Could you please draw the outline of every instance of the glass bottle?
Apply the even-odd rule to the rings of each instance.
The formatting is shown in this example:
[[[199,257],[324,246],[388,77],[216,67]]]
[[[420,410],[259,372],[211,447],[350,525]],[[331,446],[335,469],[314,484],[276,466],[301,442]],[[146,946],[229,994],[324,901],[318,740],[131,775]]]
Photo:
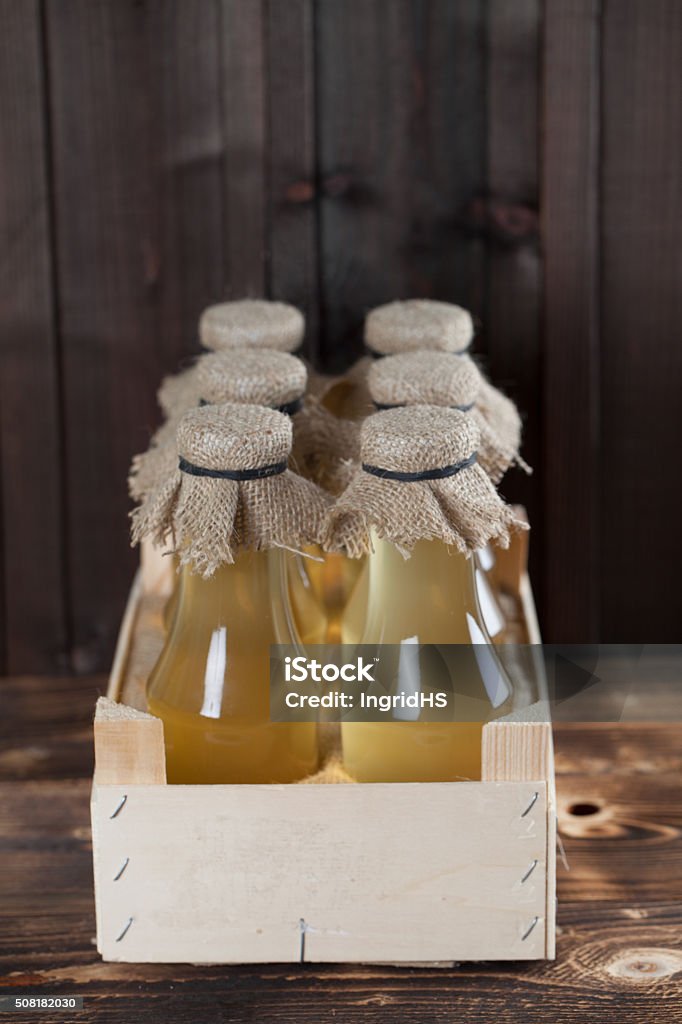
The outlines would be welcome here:
[[[474,572],[477,597],[481,615],[490,639],[497,645],[508,643],[512,641],[506,620],[498,599],[496,583],[490,572],[495,563],[495,557],[489,545],[474,554],[475,562]],[[360,644],[366,621],[368,596],[368,572],[366,560],[357,562],[358,569],[352,585],[349,589],[349,597],[342,609],[342,635],[336,636],[334,642]],[[356,564],[353,560],[345,559],[351,565]]]
[[[449,352],[418,350],[388,356],[374,362],[368,371],[368,389],[376,408],[384,409],[425,403],[458,410],[473,418],[481,432],[478,460],[495,484],[514,459],[512,442],[500,444],[495,416],[491,416],[492,426],[476,406],[484,383],[482,374],[474,362],[464,354],[458,358]],[[497,645],[510,642],[511,636],[499,598],[499,590],[492,569],[496,561],[492,547],[488,544],[475,553],[475,580],[481,613],[491,639]],[[500,395],[499,399],[511,406],[509,400]]]
[[[311,478],[335,496],[343,490],[352,472],[352,465],[357,459],[357,442],[361,420],[371,411],[371,405],[364,383],[344,378],[331,383],[321,394],[316,408],[306,413],[316,417],[318,432],[314,434],[316,453]],[[299,556],[291,577],[292,599],[295,609],[299,600],[294,589],[300,587],[300,580],[325,612],[325,636],[308,642],[333,644],[340,641],[342,614],[362,567],[356,560],[348,559],[342,552],[327,552],[320,545],[306,549],[305,556]]]
[[[347,771],[359,781],[391,782],[406,781],[445,781],[480,778],[482,724],[511,710],[512,687],[494,653],[477,598],[474,561],[436,540],[417,542],[410,558],[406,560],[390,542],[374,538],[374,551],[367,560],[366,626],[358,639],[356,629],[343,633],[343,643],[416,645],[406,652],[412,661],[425,657],[420,645],[471,645],[472,657],[462,657],[468,677],[457,681],[454,708],[466,721],[435,721],[427,708],[413,721],[346,723],[342,725],[343,762]],[[429,679],[429,658],[417,668],[422,687],[437,686],[440,677]]]
[[[241,553],[233,565],[222,565],[208,580],[183,568],[175,619],[170,634],[147,685],[149,711],[163,720],[169,783],[254,783],[293,782],[317,770],[315,724],[269,722],[269,644],[297,642],[284,582],[287,553],[277,550]]]
[[[423,405],[377,413],[365,422],[362,438],[362,469],[334,508],[332,519],[334,543],[344,544],[350,555],[367,551],[366,565],[343,617],[342,642],[376,649],[378,693],[426,693],[450,690],[447,712],[432,708],[426,703],[413,709],[399,705],[377,721],[341,721],[344,768],[360,782],[450,781],[480,778],[482,725],[513,710],[513,690],[488,633],[477,592],[475,551],[495,536],[503,542],[518,523],[476,461],[477,428],[463,412]]]
[[[477,595],[482,617],[491,640],[497,645],[511,642],[511,637],[507,621],[499,600],[499,592],[494,576],[491,571],[495,565],[495,556],[490,545],[487,545],[475,553],[475,578]]]
[[[364,567],[364,560],[354,560],[338,552],[325,552],[321,545],[307,548],[306,554],[297,554],[290,564],[289,573],[290,596],[296,622],[303,644],[337,644],[341,642],[342,623],[349,599],[354,595]]]
[[[316,723],[273,723],[270,719],[270,648],[273,643],[301,646],[289,598],[287,570],[292,548],[321,539],[327,502],[318,488],[286,469],[292,434],[290,418],[260,406],[231,404],[195,409],[185,415],[178,429],[179,470],[133,516],[133,537],[138,541],[148,536],[159,542],[172,534],[179,559],[186,564],[181,572],[176,614],[147,686],[148,707],[164,724],[168,778],[171,783],[281,783],[298,781],[318,769]]]
[[[285,351],[229,348],[203,356],[197,365],[194,377],[195,405],[210,406],[230,402],[261,405],[276,409],[293,418],[294,427],[306,386],[307,372],[303,361]],[[297,628],[304,644],[317,644],[326,642],[327,620],[322,603],[292,559],[289,574],[291,603]],[[250,309],[250,328],[253,334],[257,327],[266,333],[276,327],[282,304],[252,301],[245,305]],[[169,632],[178,609],[180,584],[179,577],[163,612],[164,627]],[[231,324],[231,329],[246,316],[241,303],[226,303],[225,308],[235,322]],[[218,314],[223,310],[222,306],[209,309],[208,321],[226,331],[229,320],[222,322]],[[177,460],[175,437],[168,442],[172,445],[172,458]]]

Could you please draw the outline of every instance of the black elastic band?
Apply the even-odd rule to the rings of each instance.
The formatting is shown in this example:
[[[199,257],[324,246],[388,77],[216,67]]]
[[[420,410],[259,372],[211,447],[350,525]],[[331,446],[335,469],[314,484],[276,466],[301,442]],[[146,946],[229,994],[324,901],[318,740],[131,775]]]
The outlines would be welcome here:
[[[303,396],[299,396],[291,401],[275,407],[277,411],[288,416],[292,416],[301,410],[303,403]]]
[[[389,355],[394,355],[405,354],[416,351],[427,352],[434,352],[442,354],[448,354],[460,356],[465,354],[471,347],[473,339],[463,348],[456,351],[439,349],[433,349],[425,347],[389,353],[380,352],[365,343],[365,348],[368,355],[373,359],[377,359],[384,358]]]
[[[453,476],[476,463],[478,454],[475,452],[466,459],[458,463],[446,466],[418,472],[404,472],[389,470],[363,463],[362,467],[363,471],[381,478],[404,482],[415,482],[442,479]]]
[[[405,403],[389,404],[379,403],[375,401],[373,403],[377,411],[384,411],[393,409],[406,407]],[[444,407],[447,408],[451,408],[458,411],[467,412],[474,408],[476,402],[472,402],[465,405],[459,405]],[[425,404],[432,404],[430,403],[422,403]]]
[[[213,469],[195,465],[180,457],[179,462],[179,468],[181,472],[194,476],[239,481],[258,480],[282,474],[287,468],[287,462],[285,461],[261,467],[249,468],[241,470]]]
[[[299,396],[291,401],[278,406],[273,407],[274,410],[288,416],[292,416],[296,413],[301,410],[303,403],[303,396]],[[204,407],[213,404],[202,398],[199,398],[199,406]],[[261,403],[253,403],[257,405]]]

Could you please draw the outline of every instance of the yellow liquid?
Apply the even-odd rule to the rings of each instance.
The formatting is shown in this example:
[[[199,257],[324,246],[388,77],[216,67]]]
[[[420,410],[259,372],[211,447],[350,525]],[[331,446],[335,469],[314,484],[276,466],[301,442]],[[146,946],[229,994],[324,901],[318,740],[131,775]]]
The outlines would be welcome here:
[[[341,380],[330,388],[325,394],[322,400],[322,405],[337,418],[353,420],[362,420],[374,410],[366,387],[349,380]]]
[[[244,552],[233,565],[223,565],[208,581],[183,569],[175,619],[163,650],[149,680],[147,690],[149,710],[164,722],[168,780],[172,783],[268,783],[295,782],[314,772],[319,765],[315,723],[271,723],[269,701],[269,647],[275,643],[294,643],[298,640],[287,599],[285,562],[288,556],[279,551]]]
[[[343,642],[371,644],[484,644],[485,653],[499,669],[498,688],[490,698],[476,657],[468,659],[468,678],[459,681],[455,706],[467,720],[456,722],[428,721],[428,711],[422,711],[420,721],[342,723],[343,765],[353,777],[362,782],[454,781],[464,779],[480,779],[482,726],[484,722],[511,711],[511,688],[496,659],[480,613],[476,595],[473,561],[435,541],[421,541],[416,545],[410,559],[405,560],[390,543],[374,539],[375,552],[369,556],[366,576],[361,576],[344,620]],[[367,613],[361,636],[358,625],[363,603]]]
[[[349,596],[353,592],[359,575],[364,565],[364,560],[352,560],[339,553],[328,553],[318,546],[311,546],[306,551],[311,557],[297,555],[289,565],[289,585],[291,602],[299,634],[304,644],[341,643],[342,620]]]
[[[287,560],[287,577],[291,606],[298,635],[304,645],[326,643],[328,620],[320,587],[316,585],[320,571],[324,568],[324,553],[321,548],[311,546],[308,550],[310,557],[302,554],[294,554]]]
[[[180,597],[180,580],[176,577],[170,596],[164,606],[162,615],[164,628],[167,634],[171,631],[178,609]]]
[[[476,578],[477,594],[482,615],[492,642],[497,645],[502,645],[512,642],[514,638],[510,630],[499,600],[500,594],[499,586],[495,574],[496,563],[494,553],[488,544],[485,548],[475,554],[476,566]]]
[[[361,643],[366,632],[369,592],[369,564],[371,556],[356,560],[358,564],[358,570],[353,588],[345,607],[342,618],[340,634],[340,643],[353,645]]]

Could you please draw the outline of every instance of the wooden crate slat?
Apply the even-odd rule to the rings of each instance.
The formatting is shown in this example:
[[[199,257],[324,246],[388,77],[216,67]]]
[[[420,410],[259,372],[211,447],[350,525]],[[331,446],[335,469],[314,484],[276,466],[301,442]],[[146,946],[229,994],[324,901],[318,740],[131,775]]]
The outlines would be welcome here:
[[[600,283],[601,371],[600,445],[601,544],[599,568],[590,575],[591,586],[598,586],[601,603],[600,643],[619,643],[625,639],[677,642],[680,635],[679,567],[682,562],[682,532],[679,528],[679,510],[682,505],[682,475],[679,470],[682,429],[682,346],[680,342],[682,299],[680,253],[682,249],[682,84],[682,5],[676,0],[650,0],[643,6],[634,0],[602,5],[601,134]]]
[[[97,702],[94,726],[95,754],[95,782],[100,785],[109,783],[135,785],[143,784],[162,785],[166,783],[166,766],[163,724],[159,718],[115,702],[105,697],[100,697]]]
[[[94,786],[93,818],[99,917],[99,950],[106,959],[155,962],[442,961],[466,959],[536,959],[544,957],[546,795],[544,782],[431,784],[426,798],[421,785],[273,786]],[[538,865],[525,883],[521,881],[534,860]]]
[[[0,669],[10,674],[61,672],[67,667],[68,622],[64,567],[60,396],[50,196],[47,110],[41,6],[36,0],[19,3],[4,2],[0,7],[0,180],[0,332],[2,355],[0,382]]]
[[[544,142],[542,153],[542,181],[544,265],[544,314],[543,433],[546,440],[541,468],[544,494],[545,545],[542,568],[545,633],[557,642],[593,642],[599,638],[598,576],[599,428],[598,287],[599,253],[598,191],[599,187],[599,0],[546,0],[544,30],[545,69],[543,86]],[[580,415],[575,414],[576,395],[580,395]],[[576,537],[580,537],[580,557],[576,557]]]

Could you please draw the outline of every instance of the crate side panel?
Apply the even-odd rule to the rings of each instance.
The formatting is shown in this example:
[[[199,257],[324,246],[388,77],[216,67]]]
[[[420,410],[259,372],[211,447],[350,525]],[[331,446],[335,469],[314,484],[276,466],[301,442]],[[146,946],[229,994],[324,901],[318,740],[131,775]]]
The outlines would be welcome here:
[[[105,959],[135,962],[190,962],[401,961],[501,959],[536,959],[545,956],[546,782],[433,784],[426,788],[418,784],[302,787],[292,786],[98,786],[93,806],[99,915],[99,947]],[[123,809],[111,817],[125,795]]]

